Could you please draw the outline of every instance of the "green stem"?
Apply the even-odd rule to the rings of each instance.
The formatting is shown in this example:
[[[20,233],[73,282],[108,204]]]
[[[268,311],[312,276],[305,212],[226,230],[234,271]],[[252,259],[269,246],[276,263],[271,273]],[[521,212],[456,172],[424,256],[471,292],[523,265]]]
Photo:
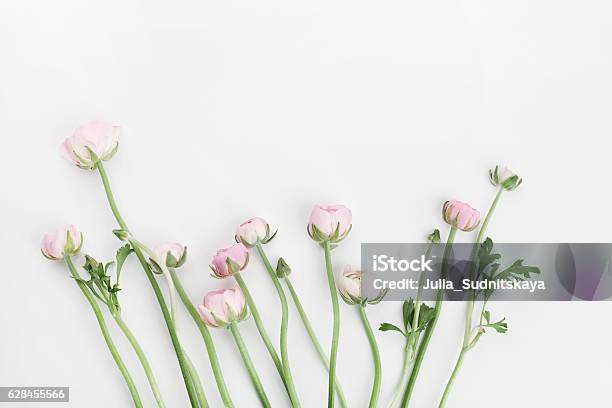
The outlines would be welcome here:
[[[446,385],[440,401],[438,407],[441,408],[446,405],[447,398],[458,373],[462,365],[465,355],[467,351],[464,347],[462,349],[455,364],[454,368],[450,377]]]
[[[462,365],[466,352],[475,346],[482,333],[479,333],[472,343],[471,338],[473,316],[473,312],[475,304],[475,291],[469,290],[464,328],[463,344],[453,370],[442,395],[439,403],[439,407],[444,407],[457,375]],[[471,257],[470,279],[474,279],[474,267],[479,246],[483,239],[489,223],[504,190],[502,186],[498,190],[492,203],[488,210],[484,220],[477,235],[472,252]],[[483,308],[484,311],[484,303]]]
[[[129,238],[128,240],[132,247],[138,247],[152,259],[157,265],[161,269],[162,273],[168,284],[168,289],[170,300],[170,305],[171,317],[176,328],[176,289],[167,266],[163,260],[159,259],[155,253],[148,247],[134,238]]]
[[[187,354],[183,354],[187,365],[190,372],[190,376],[195,389],[196,394],[198,398],[201,408],[208,408],[209,406],[204,390],[202,386],[200,378],[191,360]]]
[[[325,241],[323,245],[328,283],[332,303],[333,317],[333,327],[331,348],[330,355],[330,364],[328,386],[328,408],[334,408],[334,387],[337,357],[339,334],[340,324],[340,320],[338,298],[331,261],[330,245],[330,241]]]
[[[282,380],[286,388],[286,381],[284,376],[284,372],[282,364],[274,347],[268,335],[258,310],[245,282],[240,273],[234,273],[234,277],[243,293],[246,299],[248,306],[255,321],[256,326],[261,338],[273,361]]]
[[[131,376],[120,355],[111,337],[100,309],[95,299],[87,287],[82,281],[69,255],[64,258],[72,276],[89,303],[95,315],[102,334],[110,352],[120,371],[127,385],[135,406],[135,407],[142,408],[142,403],[139,394]]]
[[[287,275],[284,279],[298,313],[309,336],[310,340],[326,370],[329,371],[329,360],[318,339],[299,298],[288,276]],[[344,394],[337,376],[335,378],[335,383],[336,393],[339,399],[342,408],[346,408],[347,405]]]
[[[192,407],[199,407],[199,403],[194,386],[192,376],[185,360],[184,353],[180,344],[175,328],[174,323],[168,309],[160,288],[140,248],[134,247],[134,251],[151,285],[163,315],[177,358],[190,401]],[[129,231],[129,229],[118,210],[103,164],[99,160],[97,168],[103,183],[108,202],[119,226],[124,230]]]
[[[229,327],[240,353],[251,379],[261,403],[263,407],[270,408],[271,406],[251,359],[245,344],[241,336],[236,323],[231,323]]]
[[[133,334],[122,318],[120,314],[114,314],[113,316],[116,322],[132,346],[145,372],[148,381],[158,406],[161,408],[165,407],[165,405],[152,370],[148,361],[141,347]]]
[[[405,389],[402,405],[404,408],[408,406],[420,369],[423,360],[427,350],[430,341],[436,326],[438,318],[441,312],[442,304],[444,293],[444,289],[440,288],[437,293],[436,301],[434,309],[434,315],[431,321],[425,330],[424,334],[418,349],[415,359],[414,364],[406,390]],[[440,278],[445,280],[448,266],[448,261],[457,230],[455,227],[451,227],[444,250],[442,265]]]
[[[365,306],[359,304],[358,308],[362,323],[367,335],[373,357],[374,365],[374,380],[369,404],[369,408],[376,408],[379,396],[381,383],[381,367],[380,354],[376,340],[369,321],[365,311]]]
[[[288,304],[286,296],[273,267],[272,266],[260,243],[257,243],[255,247],[262,260],[279,296],[282,311],[281,316],[280,341],[280,347],[283,370],[289,396],[293,407],[297,408],[301,406],[297,395],[291,373],[288,352],[287,338],[288,324]]]
[[[196,324],[203,338],[217,386],[219,392],[223,401],[225,408],[233,408],[234,406],[225,383],[212,337],[208,328],[201,319],[195,307],[191,302],[178,277],[174,269],[170,269],[171,276],[180,298],[186,308]]]

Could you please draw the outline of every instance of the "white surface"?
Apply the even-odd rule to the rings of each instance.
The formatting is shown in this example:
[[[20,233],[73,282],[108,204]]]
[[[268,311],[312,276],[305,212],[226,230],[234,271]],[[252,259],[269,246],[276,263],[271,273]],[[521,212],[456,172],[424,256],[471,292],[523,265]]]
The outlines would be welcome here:
[[[58,154],[58,144],[81,123],[97,118],[120,123],[125,129],[118,154],[107,166],[120,208],[133,231],[142,241],[180,240],[190,247],[190,258],[180,274],[194,302],[212,288],[231,284],[210,279],[207,264],[216,247],[231,244],[234,227],[248,216],[262,215],[281,231],[267,249],[273,257],[283,254],[294,268],[293,279],[325,345],[329,344],[331,316],[321,252],[305,233],[305,223],[313,203],[344,203],[354,210],[354,228],[349,239],[334,254],[334,264],[358,263],[360,241],[418,241],[434,227],[441,227],[440,206],[447,197],[465,200],[484,210],[494,193],[485,171],[498,162],[509,164],[526,178],[519,190],[505,196],[489,230],[498,241],[610,241],[611,107],[610,3],[605,1],[493,1],[387,2],[183,1],[18,1],[0,3],[0,131],[3,143],[0,247],[4,261],[0,301],[0,385],[70,385],[72,407],[129,406],[129,395],[103,343],[91,311],[61,265],[47,262],[37,251],[42,233],[66,222],[76,223],[85,233],[84,252],[109,259],[119,243],[110,232],[115,226],[97,176],[70,166]],[[609,363],[612,359],[611,303],[517,303],[495,306],[492,313],[509,317],[510,331],[505,335],[488,334],[467,358],[450,400],[449,407],[609,406]],[[150,286],[133,258],[123,277],[124,316],[146,349],[169,407],[184,407],[188,404],[172,349]],[[414,408],[434,407],[458,351],[464,306],[446,304],[414,395]],[[355,312],[343,304],[339,371],[351,408],[366,406],[372,374],[368,346]],[[326,377],[292,308],[289,348],[295,380],[305,408],[325,406]],[[228,333],[216,330],[214,337],[233,398],[239,408],[258,406]],[[287,405],[281,384],[251,321],[240,325],[274,406]],[[257,259],[245,274],[274,338],[277,334],[280,309],[272,287]],[[212,406],[221,406],[200,337],[185,313],[180,313],[181,336],[200,373]],[[383,357],[382,407],[386,403],[398,376],[402,343],[399,335],[377,333]],[[154,404],[134,356],[117,332],[117,339],[149,407]],[[399,319],[399,304],[390,303],[368,309],[373,322]]]

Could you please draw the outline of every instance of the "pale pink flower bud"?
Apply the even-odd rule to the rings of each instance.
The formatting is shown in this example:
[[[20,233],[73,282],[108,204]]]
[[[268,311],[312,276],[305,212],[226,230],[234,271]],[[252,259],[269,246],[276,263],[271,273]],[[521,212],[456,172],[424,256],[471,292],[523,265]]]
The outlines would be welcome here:
[[[265,244],[271,241],[277,233],[270,235],[270,226],[266,221],[259,217],[255,217],[244,222],[237,228],[235,236],[236,242],[240,242],[249,248],[253,247],[259,243]]]
[[[203,299],[203,303],[197,306],[198,311],[202,319],[208,326],[215,327],[226,327],[233,323],[241,321],[248,317],[248,309],[246,305],[245,297],[240,289],[237,287],[233,289],[222,289],[209,292]]]
[[[352,227],[352,214],[350,209],[342,205],[323,206],[315,205],[311,213],[308,225],[308,232],[311,238],[319,243],[327,241],[334,243],[339,242],[347,236]]]
[[[99,121],[94,121],[78,127],[71,137],[66,138],[61,147],[63,155],[70,161],[77,166],[84,169],[93,169],[96,167],[98,160],[108,161],[115,153],[118,147],[118,138],[120,131],[120,127],[118,126]]]
[[[156,255],[160,262],[164,262],[167,267],[177,268],[183,265],[186,259],[187,252],[186,247],[179,243],[171,242],[166,242],[168,243],[163,243],[156,246],[153,251]]]
[[[361,284],[362,272],[357,270],[353,270],[351,266],[347,264],[342,273],[337,276],[337,288],[343,300],[349,304],[376,304],[380,302],[386,293],[388,291],[380,291],[376,298],[372,299],[364,299],[361,295]]]
[[[242,270],[247,266],[249,258],[249,249],[241,243],[236,243],[230,247],[219,249],[214,256],[210,265],[213,272],[213,276],[219,278],[226,278]]]
[[[60,260],[67,256],[72,256],[78,253],[82,245],[82,233],[79,232],[74,225],[67,225],[55,231],[57,232],[45,234],[41,243],[41,250],[43,255],[47,258],[53,260]]]
[[[480,223],[480,212],[469,205],[463,202],[455,200],[451,200],[444,203],[443,210],[443,219],[451,226],[467,232],[474,230]]]
[[[495,186],[500,186],[506,190],[511,191],[515,189],[522,183],[522,179],[516,174],[511,170],[504,166],[503,167],[497,166],[495,168],[489,171],[489,175],[491,183]]]

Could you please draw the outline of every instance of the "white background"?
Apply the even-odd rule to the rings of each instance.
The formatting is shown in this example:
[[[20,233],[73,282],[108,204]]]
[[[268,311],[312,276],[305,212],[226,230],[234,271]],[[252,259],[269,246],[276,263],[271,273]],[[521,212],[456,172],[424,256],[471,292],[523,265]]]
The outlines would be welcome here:
[[[115,227],[97,175],[73,167],[60,157],[58,146],[79,124],[97,118],[123,125],[120,149],[107,167],[122,213],[135,234],[148,244],[177,239],[190,247],[189,261],[179,272],[194,303],[210,290],[233,282],[211,280],[207,265],[216,248],[231,244],[235,226],[250,216],[263,216],[279,229],[278,236],[267,248],[272,257],[285,256],[294,269],[293,280],[326,348],[331,334],[331,311],[320,249],[306,236],[305,224],[313,203],[343,203],[354,210],[354,230],[334,255],[334,265],[358,264],[360,242],[419,241],[436,226],[448,232],[440,217],[441,204],[450,197],[464,200],[484,211],[495,193],[487,179],[487,169],[500,162],[511,166],[525,178],[523,186],[504,196],[488,231],[499,242],[610,242],[612,226],[610,208],[612,72],[610,6],[608,1],[308,1],[45,1],[19,0],[0,4],[0,116],[2,193],[0,246],[3,259],[0,304],[0,385],[70,385],[72,407],[130,406],[129,394],[103,342],[92,313],[62,264],[46,261],[37,249],[42,233],[73,222],[85,233],[84,252],[109,260],[119,243],[110,231]],[[609,405],[609,366],[612,359],[612,303],[512,303],[492,306],[493,316],[507,316],[511,330],[506,335],[487,334],[468,356],[449,401],[449,407],[599,407]],[[146,278],[132,258],[123,277],[123,315],[146,349],[169,407],[187,407],[187,399],[165,327]],[[446,304],[414,394],[413,408],[434,408],[459,349],[465,305]],[[351,408],[367,405],[372,375],[369,349],[355,310],[342,304],[339,374]],[[326,376],[292,307],[289,350],[295,379],[304,407],[325,407]],[[233,398],[239,408],[259,405],[228,332],[217,330],[213,334]],[[274,407],[288,405],[281,384],[251,320],[240,325]],[[245,275],[273,337],[277,337],[280,311],[276,293],[256,257]],[[186,313],[180,313],[181,338],[200,372],[212,407],[221,406],[200,336]],[[383,359],[382,407],[397,383],[403,339],[395,333],[377,333]],[[118,332],[113,331],[148,406],[154,405],[137,360]],[[389,303],[367,309],[373,323],[400,320],[399,303]],[[462,232],[457,239],[468,242],[473,236]]]

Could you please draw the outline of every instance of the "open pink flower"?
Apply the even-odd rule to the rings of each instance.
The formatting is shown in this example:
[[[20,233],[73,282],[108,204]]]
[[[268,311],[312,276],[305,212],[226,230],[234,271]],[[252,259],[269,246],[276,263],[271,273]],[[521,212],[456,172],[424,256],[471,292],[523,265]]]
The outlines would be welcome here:
[[[77,166],[84,169],[94,169],[97,163],[97,159],[105,161],[110,159],[115,153],[118,147],[118,138],[120,131],[120,127],[118,126],[99,121],[94,121],[78,127],[71,137],[66,138],[61,147],[63,155],[70,161]]]
[[[311,213],[308,225],[308,233],[315,241],[319,242],[328,241],[337,242],[343,239],[350,232],[352,219],[352,214],[350,209],[342,205],[323,206],[315,205]]]
[[[276,233],[270,236],[270,228],[268,223],[264,219],[257,217],[248,220],[240,224],[236,231],[235,238],[237,242],[241,242],[247,247],[252,247],[259,243],[263,244],[267,243],[273,239]]]
[[[249,257],[249,249],[241,243],[237,243],[230,247],[219,249],[214,256],[210,266],[215,277],[220,278],[226,278],[244,269],[248,263]]]
[[[466,203],[455,200],[451,200],[444,203],[443,210],[443,219],[451,226],[467,232],[474,230],[480,223],[480,212]]]
[[[245,319],[248,315],[248,311],[244,295],[240,289],[237,287],[232,289],[222,289],[209,292],[203,299],[203,303],[197,306],[198,311],[202,319],[208,326],[215,327],[226,327],[231,324]]]
[[[41,244],[41,251],[46,258],[53,260],[60,260],[64,258],[64,256],[72,256],[79,252],[82,245],[82,234],[78,231],[74,225],[68,225],[59,229],[53,233],[44,234]]]

